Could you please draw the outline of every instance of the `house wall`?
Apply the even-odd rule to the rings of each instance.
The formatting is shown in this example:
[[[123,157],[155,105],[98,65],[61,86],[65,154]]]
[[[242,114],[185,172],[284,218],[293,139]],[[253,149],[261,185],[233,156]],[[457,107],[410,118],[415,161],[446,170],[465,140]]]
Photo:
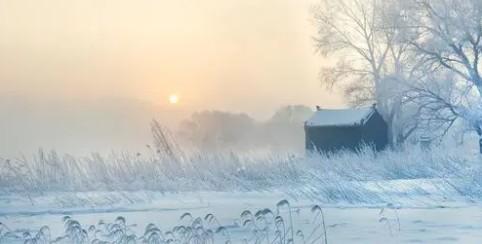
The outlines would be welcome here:
[[[365,143],[375,147],[376,150],[383,150],[388,144],[388,128],[386,123],[382,117],[379,113],[376,113],[371,116],[369,121],[363,126],[362,131],[362,141]]]
[[[339,150],[346,149],[355,150],[360,143],[362,136],[362,131],[360,127],[305,127],[306,139],[305,143],[308,150],[313,150],[325,152],[333,152]]]

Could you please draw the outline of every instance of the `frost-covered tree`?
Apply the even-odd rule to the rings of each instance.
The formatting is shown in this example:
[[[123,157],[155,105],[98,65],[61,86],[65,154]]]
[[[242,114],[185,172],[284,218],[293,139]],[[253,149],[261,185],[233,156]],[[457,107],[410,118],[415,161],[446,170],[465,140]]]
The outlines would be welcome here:
[[[414,48],[418,58],[424,65],[424,70],[453,74],[450,85],[442,84],[448,80],[442,79],[433,82],[438,83],[446,89],[454,89],[459,91],[456,102],[447,101],[443,106],[449,109],[453,115],[459,116],[469,123],[482,138],[482,105],[481,101],[482,87],[482,81],[480,60],[482,53],[482,0],[412,0],[408,2],[411,7],[407,9],[407,22],[401,27],[411,33],[411,39],[406,41]]]
[[[277,150],[285,152],[295,152],[304,151],[304,134],[303,127],[304,123],[314,112],[309,107],[302,105],[288,105],[277,109],[271,117],[265,121],[257,121],[246,114],[240,114],[223,111],[205,111],[193,113],[190,118],[186,119],[180,123],[177,133],[181,142],[184,145],[191,146],[199,150],[212,151],[262,150],[269,149]],[[170,145],[164,146],[164,136],[160,130],[153,131],[156,141],[155,146],[160,145],[163,152],[170,149]]]
[[[419,123],[414,122],[415,116],[407,122],[402,115],[403,111],[403,97],[406,87],[405,83],[414,79],[415,70],[419,67],[411,58],[409,50],[410,44],[406,41],[407,35],[404,29],[398,28],[407,19],[403,11],[406,7],[403,1],[391,0],[343,0],[337,1],[323,0],[313,11],[318,30],[315,38],[316,46],[322,55],[332,55],[339,61],[333,66],[324,68],[321,74],[323,83],[330,86],[337,85],[343,86],[350,103],[355,106],[365,105],[376,102],[379,110],[389,126],[390,142],[394,143],[408,137],[417,127]]]
[[[272,124],[290,124],[301,125],[311,116],[312,116],[314,111],[310,108],[304,105],[287,105],[289,106],[284,106],[275,111],[274,115],[266,122]]]
[[[311,108],[303,105],[287,105],[289,106],[284,106],[275,111],[272,117],[262,124],[262,136],[270,146],[272,149],[285,151],[289,150],[301,152],[305,150],[304,146],[305,142],[305,136],[303,128],[304,122],[312,116],[314,112]]]
[[[453,72],[463,79],[469,82],[482,94],[482,78],[480,74],[480,68],[479,60],[482,53],[482,1],[478,0],[466,0],[462,1],[458,0],[418,0],[414,2],[415,10],[411,16],[410,28],[414,29],[417,36],[409,43],[415,46],[421,58],[434,69],[444,68]]]
[[[418,116],[418,125],[420,134],[428,137],[432,140],[437,138],[441,139],[446,135],[448,131],[459,117],[457,107],[465,101],[463,92],[457,87],[453,81],[453,75],[443,72],[431,73],[411,82],[404,96],[404,101],[405,107],[411,107],[412,114],[406,114],[403,116]]]
[[[179,135],[180,135],[182,139],[188,141],[200,149],[209,151],[239,148],[245,149],[246,148],[253,145],[258,145],[258,140],[254,139],[258,132],[259,127],[257,122],[246,114],[241,114],[219,111],[203,111],[192,114],[191,118],[184,120],[180,125]]]

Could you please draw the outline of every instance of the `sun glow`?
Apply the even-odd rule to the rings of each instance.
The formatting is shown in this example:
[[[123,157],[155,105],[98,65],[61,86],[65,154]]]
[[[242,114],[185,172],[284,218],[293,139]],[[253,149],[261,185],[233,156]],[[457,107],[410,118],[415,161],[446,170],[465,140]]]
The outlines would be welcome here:
[[[175,94],[173,94],[169,96],[169,100],[168,98],[170,104],[177,104],[179,101],[179,97]]]

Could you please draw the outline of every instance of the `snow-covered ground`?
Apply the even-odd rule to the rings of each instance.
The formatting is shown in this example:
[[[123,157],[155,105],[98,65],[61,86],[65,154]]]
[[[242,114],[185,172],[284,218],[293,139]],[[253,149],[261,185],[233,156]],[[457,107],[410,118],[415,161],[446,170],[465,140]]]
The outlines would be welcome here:
[[[306,237],[314,230],[312,206],[318,203],[308,199],[293,199],[281,192],[241,192],[233,193],[207,192],[168,194],[152,192],[111,193],[103,192],[90,192],[71,195],[71,205],[56,200],[68,198],[66,193],[47,196],[36,196],[32,197],[10,196],[1,198],[0,222],[21,237],[25,231],[30,231],[32,236],[43,226],[48,226],[52,237],[58,237],[65,234],[62,218],[67,215],[78,221],[86,229],[92,225],[96,225],[102,220],[110,224],[119,216],[125,217],[130,230],[138,236],[143,235],[147,225],[152,223],[165,232],[182,223],[181,216],[188,211],[193,217],[204,217],[211,212],[220,221],[219,226],[226,226],[233,243],[241,243],[242,238],[254,238],[250,227],[243,227],[241,213],[247,209],[254,213],[258,210],[268,208],[275,212],[277,208],[276,204],[282,199],[286,199],[291,203],[294,231],[302,230]],[[325,218],[328,243],[479,243],[482,239],[482,205],[465,201],[454,201],[446,202],[432,201],[430,205],[427,198],[419,197],[424,201],[416,204],[414,198],[405,203],[383,205],[321,204]],[[287,214],[287,209],[280,209],[281,214]],[[224,241],[222,237],[216,236],[219,242]]]

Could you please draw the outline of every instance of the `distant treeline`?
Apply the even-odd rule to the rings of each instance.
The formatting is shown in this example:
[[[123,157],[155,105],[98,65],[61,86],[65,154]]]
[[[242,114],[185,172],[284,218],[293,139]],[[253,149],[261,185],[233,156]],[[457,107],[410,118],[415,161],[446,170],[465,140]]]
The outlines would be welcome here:
[[[178,137],[181,141],[201,150],[217,151],[220,150],[251,150],[266,149],[297,150],[302,150],[304,146],[304,138],[303,123],[313,112],[310,108],[302,105],[292,105],[283,107],[277,110],[271,118],[263,122],[257,121],[246,114],[240,113],[239,114],[221,111],[206,111],[194,113],[190,118],[181,122],[177,133]]]

